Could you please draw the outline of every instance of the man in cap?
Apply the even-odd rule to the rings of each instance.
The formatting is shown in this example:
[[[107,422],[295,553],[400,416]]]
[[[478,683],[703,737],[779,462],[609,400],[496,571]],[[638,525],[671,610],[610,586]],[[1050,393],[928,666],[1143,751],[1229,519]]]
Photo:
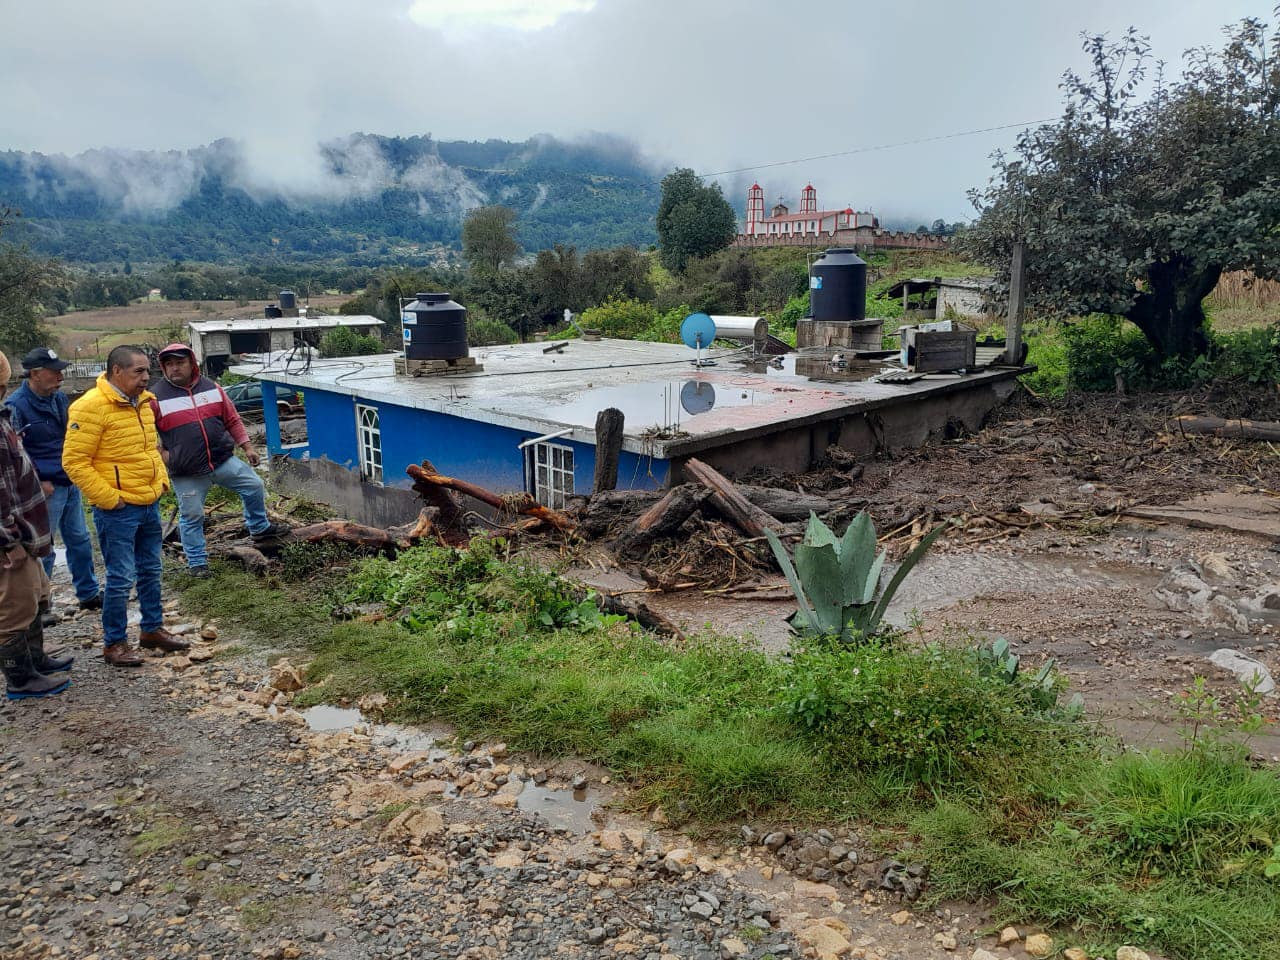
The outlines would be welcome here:
[[[98,580],[95,574],[92,545],[84,514],[80,492],[71,482],[62,466],[63,444],[67,428],[70,399],[60,390],[68,364],[51,349],[42,347],[31,350],[21,361],[25,374],[24,383],[4,401],[12,411],[12,422],[39,476],[48,505],[50,529],[61,534],[76,597],[82,609],[101,609],[102,601]],[[42,561],[46,575],[52,577],[54,559],[51,551]]]
[[[233,404],[219,384],[201,374],[192,349],[186,344],[172,343],[158,354],[164,379],[156,385],[153,405],[168,468],[180,509],[179,531],[190,574],[197,577],[209,577],[204,531],[204,503],[214,483],[240,495],[246,525],[255,542],[281,537],[291,529],[288,525],[270,522],[265,507],[265,484],[253,468],[261,461]],[[247,463],[234,455],[237,447],[244,451]]]
[[[52,550],[47,506],[37,473],[10,422],[11,408],[4,406],[0,408],[0,670],[5,676],[7,698],[13,700],[48,696],[65,690],[70,682],[65,673],[71,666],[70,658],[58,660],[45,656],[40,608],[49,596],[49,582],[38,559]],[[7,356],[0,352],[0,400],[7,391],[11,369]]]
[[[131,590],[136,587],[141,616],[139,642],[143,648],[165,651],[184,651],[190,646],[164,629],[161,595],[162,529],[157,502],[170,485],[159,447],[148,385],[150,366],[148,355],[136,346],[118,346],[109,353],[106,370],[93,387],[71,405],[62,462],[68,476],[93,506],[94,523],[107,570],[103,609],[104,658],[108,664],[121,667],[140,667],[143,659],[128,643],[127,609]]]

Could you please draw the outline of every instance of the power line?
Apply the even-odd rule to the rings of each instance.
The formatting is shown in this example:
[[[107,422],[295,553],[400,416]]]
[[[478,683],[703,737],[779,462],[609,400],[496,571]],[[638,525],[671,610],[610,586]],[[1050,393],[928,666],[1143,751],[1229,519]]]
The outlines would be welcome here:
[[[874,145],[820,155],[772,162],[717,172],[698,174],[703,179],[782,166],[816,161],[940,141],[1022,127],[1028,127],[1052,122],[1055,118],[1007,124],[889,143]],[[662,181],[653,181],[643,186],[659,185]]]

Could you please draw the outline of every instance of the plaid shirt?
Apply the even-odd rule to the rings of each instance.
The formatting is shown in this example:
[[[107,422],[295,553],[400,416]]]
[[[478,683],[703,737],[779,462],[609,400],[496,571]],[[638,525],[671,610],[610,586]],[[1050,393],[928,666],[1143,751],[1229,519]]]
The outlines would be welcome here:
[[[16,544],[22,545],[32,557],[46,556],[51,550],[51,534],[47,504],[38,475],[22,446],[18,435],[11,424],[9,408],[0,409],[0,552],[7,551]]]

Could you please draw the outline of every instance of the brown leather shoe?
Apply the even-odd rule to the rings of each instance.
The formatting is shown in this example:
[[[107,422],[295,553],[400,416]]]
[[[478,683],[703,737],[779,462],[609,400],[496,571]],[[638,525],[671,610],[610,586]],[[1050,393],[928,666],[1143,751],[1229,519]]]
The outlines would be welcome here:
[[[137,651],[126,642],[120,642],[105,646],[103,656],[105,661],[110,665],[120,667],[139,667],[143,665],[144,661]]]
[[[144,631],[139,633],[139,640],[140,646],[146,649],[156,649],[166,652],[178,652],[190,650],[190,643],[175,636],[162,627],[152,631]]]

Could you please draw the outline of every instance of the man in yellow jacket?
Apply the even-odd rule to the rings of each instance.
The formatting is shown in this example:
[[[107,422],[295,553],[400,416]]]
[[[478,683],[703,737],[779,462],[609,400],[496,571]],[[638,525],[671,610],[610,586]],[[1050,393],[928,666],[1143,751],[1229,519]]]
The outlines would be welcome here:
[[[93,517],[106,568],[106,586],[103,605],[104,660],[113,666],[140,667],[143,658],[127,642],[127,609],[130,592],[136,584],[141,617],[139,642],[144,648],[171,651],[185,650],[189,645],[164,629],[161,599],[162,529],[157,502],[170,485],[159,450],[150,393],[146,389],[149,379],[149,359],[137,346],[119,346],[109,353],[106,372],[99,376],[96,385],[71,405],[63,454],[63,470],[93,507]]]

